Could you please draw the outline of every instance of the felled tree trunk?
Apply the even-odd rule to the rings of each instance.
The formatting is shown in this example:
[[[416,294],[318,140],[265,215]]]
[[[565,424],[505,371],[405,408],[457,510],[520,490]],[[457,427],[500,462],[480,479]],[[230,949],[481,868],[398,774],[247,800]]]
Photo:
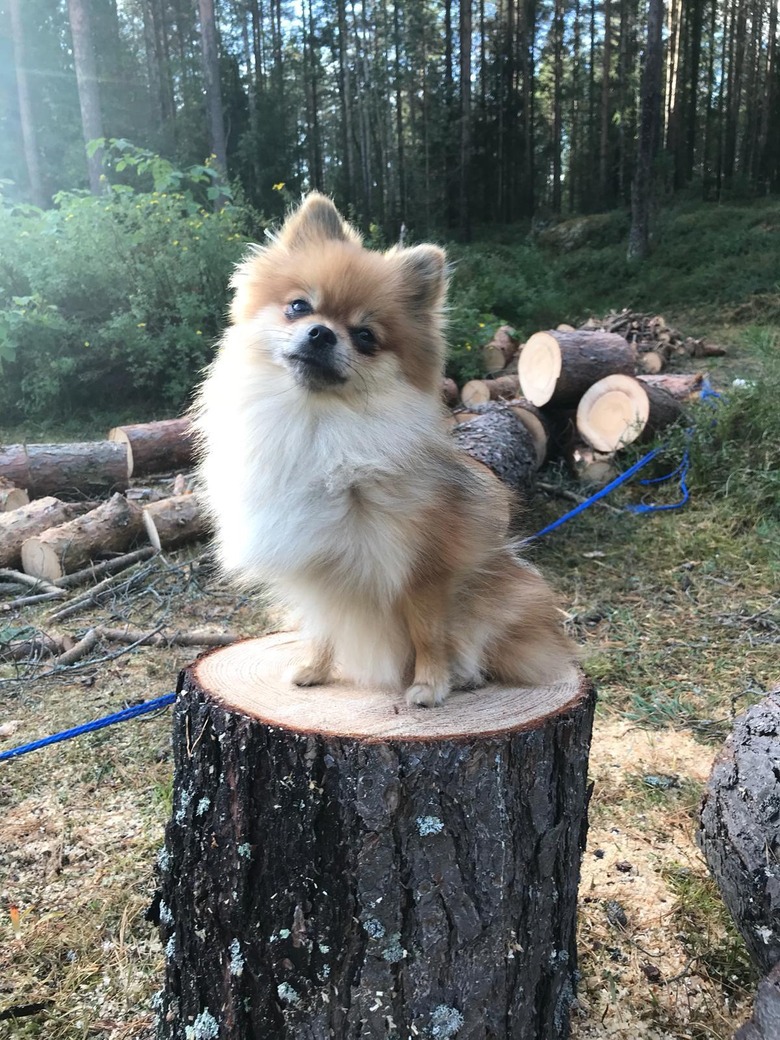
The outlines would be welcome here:
[[[455,425],[467,422],[487,412],[502,409],[511,411],[527,430],[533,441],[536,454],[537,468],[541,466],[547,456],[549,448],[550,428],[548,419],[539,409],[525,398],[515,398],[504,401],[490,401],[486,403],[473,405],[456,411],[453,416]]]
[[[503,482],[515,491],[526,492],[533,489],[534,476],[538,466],[536,449],[532,438],[527,429],[509,408],[490,408],[465,422],[452,427],[452,435],[459,448],[476,460],[486,466]]]
[[[489,373],[498,373],[505,369],[516,356],[520,345],[519,337],[514,329],[510,326],[504,325],[497,329],[489,343],[485,344],[481,349],[484,370]]]
[[[23,542],[28,539],[50,528],[65,523],[86,512],[89,507],[82,503],[64,503],[53,497],[45,497],[6,513],[0,514],[0,567],[15,567],[20,563]]]
[[[22,567],[26,573],[52,581],[87,564],[94,557],[113,551],[125,551],[143,530],[141,509],[117,493],[98,507],[71,521],[26,539],[21,548]]]
[[[193,462],[193,445],[191,423],[188,418],[175,418],[150,423],[126,425],[110,429],[108,436],[110,441],[123,444],[127,452],[129,477],[190,468]]]
[[[681,403],[660,387],[624,374],[617,374],[603,378],[589,388],[579,402],[576,415],[576,425],[580,435],[591,447],[600,452],[613,452],[643,437],[648,437],[673,423],[682,413]]]
[[[780,961],[780,692],[778,688],[736,720],[730,737],[714,764],[703,800],[698,841],[716,882],[752,957],[764,974]]]
[[[574,405],[591,385],[606,376],[616,373],[634,374],[637,358],[636,349],[621,336],[607,332],[584,330],[566,332],[556,331],[536,332],[525,344],[519,358],[518,373],[522,395],[538,406],[548,405],[562,407]]]
[[[207,533],[207,524],[196,495],[186,494],[167,498],[151,503],[143,508],[143,523],[151,543],[157,550],[174,548],[197,540]]]
[[[665,373],[654,375],[641,375],[637,377],[644,385],[657,387],[665,391],[679,401],[685,402],[697,399],[700,395],[704,374],[700,373]]]
[[[127,446],[109,441],[81,443],[57,444],[10,445],[0,448],[0,475],[28,492],[31,498],[76,491],[86,494],[93,494],[107,490],[125,490],[129,480]]]
[[[160,861],[160,917],[167,968],[159,1024],[160,1040],[267,1038],[275,1040],[386,1040],[391,1037],[565,1040],[577,972],[575,934],[577,883],[586,830],[587,760],[593,709],[593,693],[576,670],[551,688],[517,690],[501,687],[458,693],[439,710],[408,708],[402,695],[337,683],[326,688],[294,689],[285,676],[302,655],[297,636],[282,633],[207,654],[182,674],[174,724],[175,771],[172,815]]]

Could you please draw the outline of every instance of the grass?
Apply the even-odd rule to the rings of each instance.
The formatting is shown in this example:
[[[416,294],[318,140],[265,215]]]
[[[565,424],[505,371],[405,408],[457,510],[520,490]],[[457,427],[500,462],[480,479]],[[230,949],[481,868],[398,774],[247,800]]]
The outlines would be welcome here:
[[[594,786],[581,890],[579,939],[582,977],[574,1040],[728,1040],[748,1014],[755,978],[695,844],[699,797],[715,754],[733,718],[775,682],[780,619],[777,460],[780,438],[776,278],[780,206],[774,201],[704,210],[684,205],[664,215],[657,230],[664,247],[639,270],[627,270],[610,220],[602,221],[593,240],[559,256],[551,243],[524,247],[548,266],[526,282],[526,321],[535,321],[533,294],[561,321],[626,305],[657,310],[686,333],[709,336],[729,345],[730,355],[707,364],[713,378],[729,396],[714,409],[699,408],[691,450],[691,503],[683,510],[637,516],[592,508],[537,543],[531,557],[559,589],[600,696],[590,765]],[[144,912],[154,891],[154,864],[172,802],[169,717],[164,713],[35,753],[0,769],[0,1009],[42,1003],[40,1011],[0,1022],[1,1038],[148,1040],[152,1026],[151,998],[160,984],[163,950]],[[86,669],[58,682],[0,684],[0,723],[16,720],[20,726],[8,743],[21,743],[169,690],[191,651],[142,648],[95,671]],[[250,600],[232,598],[206,578],[180,583],[162,574],[144,596],[83,613],[67,624],[76,638],[92,623],[125,620],[150,627],[168,613],[181,626],[226,625],[251,635],[263,629],[267,619]],[[3,439],[100,438],[118,417],[100,416],[87,423],[2,430]],[[615,507],[647,498],[673,502],[678,487],[631,484],[611,496]],[[566,509],[559,499],[537,496],[526,519],[527,530],[537,530]],[[500,289],[510,301],[511,242],[503,242],[491,270],[505,269]],[[45,610],[33,608],[2,618],[2,628],[45,623]],[[683,435],[673,438],[658,470],[673,468],[685,447]],[[736,376],[757,382],[738,391],[730,386]],[[624,909],[625,925],[613,913],[615,901]]]

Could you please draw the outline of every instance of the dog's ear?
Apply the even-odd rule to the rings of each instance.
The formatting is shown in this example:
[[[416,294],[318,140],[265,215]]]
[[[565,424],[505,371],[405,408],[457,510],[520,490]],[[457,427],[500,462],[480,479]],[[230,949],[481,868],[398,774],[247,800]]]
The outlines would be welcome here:
[[[403,295],[408,304],[417,309],[427,310],[441,306],[446,291],[447,277],[446,253],[435,245],[425,244],[409,248],[393,248],[385,256],[396,265],[400,275]]]
[[[360,243],[360,239],[356,232],[345,222],[331,200],[318,192],[313,192],[306,196],[302,203],[286,220],[278,236],[278,242],[289,248],[303,247],[321,241],[331,240]]]

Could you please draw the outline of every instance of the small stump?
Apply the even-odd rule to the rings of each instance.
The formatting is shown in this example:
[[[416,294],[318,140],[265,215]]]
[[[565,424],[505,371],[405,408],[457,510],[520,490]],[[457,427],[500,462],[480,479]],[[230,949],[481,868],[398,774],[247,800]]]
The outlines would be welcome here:
[[[167,951],[158,1036],[167,1040],[352,1040],[430,1038],[434,1040],[558,1040],[567,1036],[576,975],[575,925],[579,868],[586,835],[587,764],[595,694],[577,670],[549,689],[514,689],[497,686],[456,694],[440,709],[407,708],[401,696],[337,683],[326,688],[296,689],[284,678],[303,650],[295,634],[283,633],[212,651],[182,673],[174,724],[175,775],[173,813],[160,857],[161,933]]]

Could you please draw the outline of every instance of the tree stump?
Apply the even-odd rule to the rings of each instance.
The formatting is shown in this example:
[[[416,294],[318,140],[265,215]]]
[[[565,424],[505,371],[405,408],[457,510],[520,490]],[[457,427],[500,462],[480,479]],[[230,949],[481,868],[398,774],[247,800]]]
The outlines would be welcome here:
[[[730,737],[714,764],[703,801],[698,842],[729,910],[753,959],[764,974],[780,961],[780,692],[778,688],[736,720]]]
[[[408,708],[402,695],[338,683],[322,688],[293,688],[285,677],[301,656],[301,643],[293,633],[281,633],[210,652],[181,674],[174,720],[174,810],[160,857],[160,922],[166,953],[165,985],[160,1000],[160,1040],[260,1038],[264,1040],[406,1040],[411,1037],[468,1040],[562,1040],[567,1034],[576,975],[575,921],[579,865],[586,834],[587,762],[594,701],[593,689],[574,668],[565,680],[542,690],[493,686],[455,694],[441,709]]]

